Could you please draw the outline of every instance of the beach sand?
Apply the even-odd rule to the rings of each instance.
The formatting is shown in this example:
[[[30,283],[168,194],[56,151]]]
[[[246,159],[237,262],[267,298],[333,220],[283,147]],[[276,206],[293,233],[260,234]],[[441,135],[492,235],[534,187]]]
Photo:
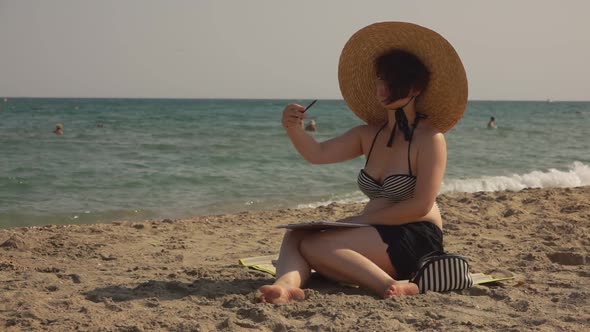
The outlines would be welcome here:
[[[189,219],[4,229],[0,231],[0,331],[36,330],[49,331],[322,331],[497,331],[580,331],[590,329],[590,187],[561,189],[529,189],[518,192],[501,192],[459,193],[440,196],[438,200],[445,222],[444,237],[447,251],[468,256],[474,272],[514,273],[514,281],[477,286],[467,290],[382,300],[365,290],[342,286],[317,278],[311,282],[306,301],[281,306],[258,302],[256,289],[273,281],[272,276],[238,265],[239,258],[277,253],[284,231],[273,227],[285,223],[319,219],[334,220],[358,213],[363,204],[334,204],[313,209],[295,209],[198,217]]]

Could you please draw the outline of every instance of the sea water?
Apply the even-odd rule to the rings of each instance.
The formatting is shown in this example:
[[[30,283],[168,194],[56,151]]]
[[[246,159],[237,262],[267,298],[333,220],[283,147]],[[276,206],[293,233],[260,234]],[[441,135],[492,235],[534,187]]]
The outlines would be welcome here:
[[[176,100],[132,99],[13,99],[0,103],[0,227],[172,218],[267,209],[312,207],[333,202],[357,202],[367,200],[356,188],[356,175],[364,163],[364,157],[333,165],[309,165],[294,149],[281,126],[282,108],[291,101],[306,104],[310,100]],[[447,168],[441,193],[507,190],[520,190],[524,188],[567,187],[590,185],[590,102],[469,101],[465,115],[456,126],[446,134],[448,153]],[[321,142],[363,123],[352,114],[342,100],[320,100],[306,114],[316,121],[318,130],[310,134]],[[497,128],[490,130],[485,127],[491,115],[495,117]],[[57,123],[63,124],[64,135],[55,135],[53,131]]]

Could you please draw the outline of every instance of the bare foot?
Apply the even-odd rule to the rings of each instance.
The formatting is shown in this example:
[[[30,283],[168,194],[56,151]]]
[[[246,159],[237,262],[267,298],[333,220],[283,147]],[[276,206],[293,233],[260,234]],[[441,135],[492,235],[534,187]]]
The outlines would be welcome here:
[[[419,290],[417,285],[411,282],[407,283],[401,283],[395,282],[389,286],[385,292],[384,299],[388,299],[392,297],[399,296],[415,295],[419,293]]]
[[[261,302],[266,302],[276,304],[282,304],[287,303],[293,301],[301,301],[305,299],[304,291],[300,288],[296,287],[291,287],[280,285],[274,284],[272,285],[268,285],[262,286],[259,290],[262,294],[260,297]]]

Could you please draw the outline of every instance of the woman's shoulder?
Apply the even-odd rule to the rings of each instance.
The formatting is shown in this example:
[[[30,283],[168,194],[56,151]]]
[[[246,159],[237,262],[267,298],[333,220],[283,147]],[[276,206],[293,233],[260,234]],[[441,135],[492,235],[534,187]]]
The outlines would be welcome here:
[[[381,123],[377,124],[367,124],[361,125],[356,127],[358,131],[362,141],[363,145],[369,146],[372,145],[380,131],[387,131],[387,128],[383,128],[386,123]]]
[[[417,127],[414,133],[414,137],[418,142],[416,143],[423,144],[431,144],[441,140],[443,141],[445,140],[444,135],[441,131],[435,128],[429,123],[425,121],[421,125]]]
[[[357,131],[359,133],[364,136],[374,136],[379,130],[383,125],[383,124],[378,125],[366,124],[362,124],[364,125],[359,125],[353,128],[353,130]]]

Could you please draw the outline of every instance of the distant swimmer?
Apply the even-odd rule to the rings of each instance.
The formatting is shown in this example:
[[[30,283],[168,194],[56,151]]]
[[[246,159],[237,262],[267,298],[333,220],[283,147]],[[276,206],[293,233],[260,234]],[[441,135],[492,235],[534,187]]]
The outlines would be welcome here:
[[[305,128],[306,131],[310,131],[315,132],[317,130],[316,125],[316,124],[315,120],[312,119]]]
[[[494,129],[496,128],[495,119],[494,117],[491,117],[489,123],[488,121],[487,128],[490,129]]]
[[[61,123],[57,123],[59,124],[56,124],[56,127],[54,131],[52,132],[59,136],[64,134],[63,129],[63,125]]]

